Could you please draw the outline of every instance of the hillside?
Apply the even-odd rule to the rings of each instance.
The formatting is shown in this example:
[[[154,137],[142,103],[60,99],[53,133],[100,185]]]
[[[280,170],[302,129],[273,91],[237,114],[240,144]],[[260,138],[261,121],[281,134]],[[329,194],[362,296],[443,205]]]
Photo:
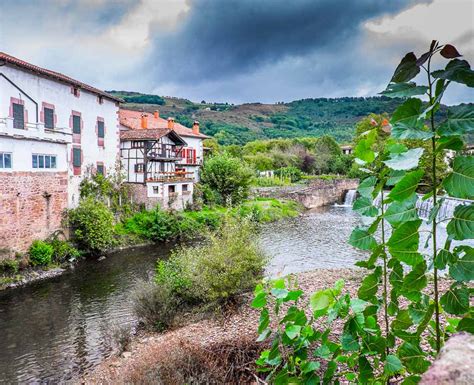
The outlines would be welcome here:
[[[304,99],[288,103],[268,104],[255,103],[238,105],[234,105],[226,103],[195,103],[185,99],[169,97],[162,97],[123,91],[107,91],[126,100],[124,107],[132,109],[150,112],[158,109],[163,117],[173,116],[181,123],[191,127],[193,120],[198,120],[201,124],[201,131],[216,138],[220,144],[243,144],[258,139],[288,138],[303,137],[317,137],[327,134],[331,135],[339,142],[349,142],[354,135],[356,122],[370,113],[392,113],[401,102],[401,99],[392,99],[385,97],[356,97]],[[153,104],[148,101],[156,98]]]

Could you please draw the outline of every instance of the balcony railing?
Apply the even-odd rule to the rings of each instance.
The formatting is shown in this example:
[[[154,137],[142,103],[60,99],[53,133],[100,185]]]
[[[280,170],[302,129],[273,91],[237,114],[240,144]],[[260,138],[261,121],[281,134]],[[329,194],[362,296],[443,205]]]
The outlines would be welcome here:
[[[29,138],[39,140],[59,141],[63,142],[70,143],[72,139],[72,133],[70,128],[61,128],[57,127],[53,129],[44,128],[44,123],[25,123],[24,128],[14,128],[14,119],[9,117],[4,118],[0,118],[0,134],[10,136]]]
[[[149,175],[146,182],[171,182],[190,181],[194,181],[194,172],[178,171],[172,172],[164,172],[154,173],[153,175]]]

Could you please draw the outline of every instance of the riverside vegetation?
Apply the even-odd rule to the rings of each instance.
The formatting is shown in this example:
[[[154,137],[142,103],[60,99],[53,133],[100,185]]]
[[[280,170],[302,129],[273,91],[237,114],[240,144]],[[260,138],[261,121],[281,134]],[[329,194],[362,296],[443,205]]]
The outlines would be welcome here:
[[[412,52],[406,55],[397,68],[387,88],[382,94],[388,97],[401,97],[406,99],[391,117],[391,135],[382,141],[378,140],[381,125],[375,121],[372,127],[363,133],[355,149],[356,160],[366,174],[358,189],[358,197],[353,208],[366,218],[367,225],[354,229],[349,241],[355,247],[370,252],[370,258],[356,264],[368,270],[354,299],[343,291],[343,280],[335,286],[310,295],[311,317],[297,303],[304,294],[292,279],[269,281],[257,285],[252,306],[261,310],[258,341],[269,341],[271,347],[263,351],[257,362],[260,372],[265,372],[270,383],[338,383],[342,381],[380,384],[403,378],[403,384],[416,384],[439,352],[445,340],[454,333],[462,331],[474,333],[473,309],[469,302],[473,291],[466,285],[474,279],[474,249],[462,241],[474,238],[474,204],[458,205],[447,224],[448,238],[444,244],[438,245],[437,230],[440,224],[437,214],[444,199],[440,194],[466,199],[474,199],[474,156],[456,155],[452,169],[444,179],[437,172],[437,155],[447,150],[460,151],[463,147],[463,137],[474,130],[474,111],[472,106],[466,105],[447,115],[438,126],[435,117],[440,110],[442,96],[452,81],[474,88],[474,72],[452,45],[442,45],[433,40],[428,51],[417,58]],[[420,251],[420,221],[416,207],[417,194],[424,172],[430,172],[429,184],[423,199],[433,199],[433,207],[429,216],[431,253]],[[429,168],[419,168],[424,147],[408,149],[400,140],[418,140],[430,143]],[[438,54],[450,60],[444,69],[432,70],[432,58]],[[444,269],[453,282],[445,292],[440,292],[439,275]],[[330,335],[335,321],[343,322],[342,334],[338,340]],[[412,80],[422,70],[426,73],[427,85],[417,85]],[[429,103],[424,107],[417,95],[426,95]],[[375,206],[373,201],[380,196],[380,206]],[[431,288],[428,273],[433,268]]]

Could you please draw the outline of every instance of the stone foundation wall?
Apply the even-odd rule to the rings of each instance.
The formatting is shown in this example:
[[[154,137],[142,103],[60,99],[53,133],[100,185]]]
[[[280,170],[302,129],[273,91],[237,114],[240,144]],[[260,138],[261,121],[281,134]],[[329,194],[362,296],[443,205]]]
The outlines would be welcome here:
[[[166,210],[170,209],[175,210],[184,210],[188,204],[192,204],[192,192],[185,193],[171,197],[167,196],[164,198],[152,197],[148,197],[146,185],[129,183],[129,188],[132,202],[142,205],[148,210],[155,208],[158,204],[162,208]]]
[[[11,172],[7,173],[0,173],[0,249],[8,249],[12,251],[26,251],[33,240],[46,238],[53,232],[61,228],[62,214],[67,207],[68,193],[67,195],[68,181],[67,172]]]
[[[359,181],[355,179],[324,180],[318,179],[307,185],[294,186],[270,187],[255,188],[252,195],[261,197],[290,199],[301,203],[305,208],[309,209],[341,202],[347,190],[357,189]]]

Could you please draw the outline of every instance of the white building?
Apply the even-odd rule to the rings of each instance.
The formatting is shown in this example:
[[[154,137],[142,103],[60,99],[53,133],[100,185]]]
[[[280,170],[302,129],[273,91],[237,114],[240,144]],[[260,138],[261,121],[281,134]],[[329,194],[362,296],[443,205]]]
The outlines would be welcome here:
[[[158,204],[166,208],[182,209],[188,204],[192,203],[193,184],[199,180],[199,169],[203,161],[203,139],[208,137],[199,132],[199,123],[195,122],[192,129],[175,122],[173,118],[162,119],[157,110],[153,114],[144,112],[121,109],[120,114],[122,167],[125,173],[126,182],[130,183],[135,201],[144,204],[147,208]]]
[[[61,214],[64,208],[77,206],[79,198],[79,185],[89,169],[105,173],[114,168],[118,159],[119,136],[118,113],[120,100],[100,90],[56,72],[41,68],[6,54],[0,52],[0,218],[0,248],[30,242],[31,238],[41,238],[59,227]],[[8,221],[13,229],[7,229]]]

